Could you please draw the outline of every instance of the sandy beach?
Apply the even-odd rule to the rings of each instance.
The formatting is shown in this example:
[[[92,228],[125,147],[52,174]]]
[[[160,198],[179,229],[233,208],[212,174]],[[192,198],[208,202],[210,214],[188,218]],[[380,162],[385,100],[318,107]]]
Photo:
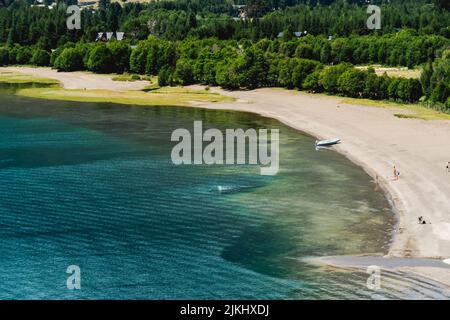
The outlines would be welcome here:
[[[308,94],[301,92],[276,89],[260,89],[252,91],[228,92],[218,89],[222,94],[227,94],[239,99],[237,103],[207,106],[212,108],[238,110],[257,113],[261,115],[274,118],[292,127],[322,139],[338,137],[342,139],[342,143],[335,149],[365,169],[375,180],[378,176],[378,181],[392,200],[399,215],[399,223],[388,256],[395,257],[413,257],[441,259],[450,258],[450,174],[446,169],[447,161],[450,161],[450,121],[436,120],[401,119],[393,116],[402,110],[342,104],[342,98]],[[405,266],[405,270],[413,271],[450,285],[450,270],[431,267],[417,267]],[[393,164],[397,167],[401,174],[398,182],[392,179]],[[429,224],[423,225],[418,223],[418,216],[422,216]]]
[[[211,88],[216,92],[236,98],[236,102],[228,103],[203,103],[196,106],[214,109],[224,109],[251,112],[276,119],[287,125],[321,139],[340,137],[342,143],[334,149],[365,169],[378,182],[392,200],[399,217],[399,224],[387,257],[405,257],[441,259],[450,258],[450,175],[445,166],[450,159],[450,120],[434,120],[404,119],[393,116],[406,111],[392,108],[382,108],[342,103],[344,98],[309,94],[302,92],[268,88],[249,91],[228,92],[221,89]],[[141,90],[145,85],[140,82],[117,82],[111,80],[111,76],[90,74],[82,72],[64,73],[45,68],[14,67],[0,69],[26,73],[59,80],[65,88],[78,89]],[[423,265],[407,265],[405,270],[419,273],[450,286],[450,269]],[[394,164],[401,173],[400,179],[395,182],[392,178]],[[418,223],[418,216],[423,216],[428,223],[424,225]]]
[[[344,104],[340,103],[341,98],[306,94],[301,92],[272,89],[260,89],[246,92],[221,92],[239,99],[237,103],[208,106],[212,108],[223,108],[235,110],[253,112],[276,119],[292,127],[322,139],[338,137],[343,141],[335,149],[364,168],[373,177],[378,176],[378,180],[390,195],[400,216],[400,222],[389,255],[394,256],[405,256],[424,257],[441,259],[450,257],[450,174],[446,170],[446,164],[450,157],[450,121],[440,120],[427,121],[415,119],[401,119],[394,116],[399,110]],[[399,181],[392,180],[392,168],[394,163],[401,173]],[[418,223],[418,216],[422,216],[430,224],[422,225]]]
[[[114,91],[119,90],[141,90],[150,84],[148,81],[135,81],[131,82],[123,81],[113,81],[111,75],[107,75],[84,72],[58,72],[57,70],[46,67],[24,67],[14,67],[0,68],[0,71],[4,71],[19,72],[43,78],[49,78],[58,80],[64,88],[69,89],[100,89],[100,90],[104,89]]]

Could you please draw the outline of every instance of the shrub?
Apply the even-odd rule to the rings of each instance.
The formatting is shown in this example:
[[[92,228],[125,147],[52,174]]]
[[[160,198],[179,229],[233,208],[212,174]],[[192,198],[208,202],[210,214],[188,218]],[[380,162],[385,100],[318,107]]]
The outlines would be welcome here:
[[[166,86],[173,85],[173,72],[172,68],[166,66],[162,68],[161,69],[158,74],[158,85],[161,86]]]
[[[238,82],[233,86],[237,86],[246,88],[251,89],[267,85],[267,77],[269,65],[265,57],[263,52],[258,49],[250,48],[245,50],[244,54],[238,57],[233,63],[233,67],[236,72]]]
[[[183,85],[188,85],[193,83],[194,79],[192,67],[193,63],[189,60],[180,59],[177,63],[174,75],[177,82],[182,84]]]
[[[16,62],[19,64],[29,64],[32,57],[32,53],[30,48],[28,47],[20,47],[17,52],[16,58]]]
[[[400,79],[397,89],[397,95],[400,100],[404,102],[408,102],[412,103],[418,101],[422,95],[422,88],[419,81],[415,79]]]
[[[237,73],[235,68],[231,63],[224,61],[226,62],[219,62],[217,66],[216,79],[217,84],[225,88],[230,89],[239,89],[238,77],[238,73]]]
[[[363,71],[353,68],[351,68],[344,72],[338,79],[338,91],[342,93],[347,96],[354,97],[361,97],[365,88],[365,84],[367,73]]]
[[[313,73],[314,70],[319,66],[319,62],[313,60],[303,59],[294,59],[294,67],[292,73],[292,83],[294,87],[301,89],[304,81],[309,74]]]
[[[110,50],[112,59],[111,63],[113,63],[112,70],[117,73],[122,73],[128,71],[130,67],[130,58],[131,50],[128,44],[122,42],[114,41],[108,44],[108,49]]]
[[[18,52],[20,48],[20,46],[15,46],[11,48],[10,47],[9,54],[9,58],[8,56],[9,64],[13,64],[17,63],[16,57],[17,57]]]
[[[39,66],[48,66],[50,62],[50,54],[46,51],[42,49],[36,49],[33,53],[33,55],[30,62],[31,62],[31,64]]]
[[[113,71],[114,65],[112,59],[112,53],[106,45],[101,44],[96,46],[90,51],[89,56],[87,63],[87,68],[91,71],[98,73],[107,73]]]
[[[373,99],[380,99],[380,87],[382,82],[382,78],[377,76],[369,67],[365,83],[364,93],[363,91],[363,97]]]
[[[141,42],[136,49],[135,49],[131,52],[130,59],[130,70],[135,73],[140,74],[144,74],[145,72],[146,65],[147,61],[147,49],[144,45],[144,42]]]
[[[388,93],[389,99],[396,100],[398,99],[398,88],[400,81],[400,79],[398,78],[393,78],[390,82],[388,88]]]
[[[295,57],[301,58],[312,59],[314,58],[313,48],[309,45],[301,43],[301,44],[298,45],[295,52]]]
[[[61,53],[56,59],[54,63],[55,68],[61,71],[72,71],[83,70],[84,68],[83,56],[83,52],[77,48],[65,48]]]
[[[434,88],[431,94],[431,101],[435,102],[439,102],[446,101],[447,98],[450,97],[450,86],[448,86],[444,83],[438,83]]]
[[[334,93],[338,92],[338,80],[341,75],[346,71],[351,68],[352,68],[352,65],[348,63],[340,63],[338,65],[326,68],[321,74],[321,76],[319,82],[320,84],[325,90],[326,91],[330,93]]]
[[[282,87],[286,87],[290,89],[291,89],[295,86],[294,85],[292,81],[293,77],[292,76],[293,67],[294,63],[293,64],[293,59],[285,59],[280,62],[279,67],[278,82]]]
[[[74,46],[74,44],[70,42],[66,43],[62,46],[60,46],[51,52],[50,59],[50,66],[55,66],[55,61],[64,50],[64,49],[69,48],[73,48]]]
[[[9,63],[9,52],[8,48],[4,47],[1,47],[0,50],[0,66],[8,65]]]
[[[322,70],[318,69],[319,70],[316,70],[312,73],[308,75],[302,85],[304,89],[314,92],[322,92],[323,88],[320,83],[320,78]]]

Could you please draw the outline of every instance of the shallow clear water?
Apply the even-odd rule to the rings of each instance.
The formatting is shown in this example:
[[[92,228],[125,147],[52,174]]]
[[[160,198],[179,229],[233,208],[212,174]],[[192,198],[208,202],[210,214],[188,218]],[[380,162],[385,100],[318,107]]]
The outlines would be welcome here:
[[[387,252],[395,223],[395,217],[387,200],[375,187],[369,176],[360,168],[334,152],[314,150],[314,139],[271,120],[243,113],[168,107],[135,107],[104,104],[61,102],[27,99],[13,96],[10,88],[1,92],[0,107],[0,299],[107,298],[112,299],[279,299],[370,298],[423,298],[440,297],[440,289],[436,284],[399,273],[385,273],[382,290],[376,292],[366,289],[367,275],[363,272],[343,272],[330,268],[317,268],[301,261],[303,257]],[[172,164],[170,135],[175,128],[192,128],[194,120],[203,120],[204,128],[280,128],[280,170],[277,176],[261,176],[256,166],[176,166]],[[81,266],[81,290],[67,290],[68,265]],[[230,192],[217,192],[219,187]]]

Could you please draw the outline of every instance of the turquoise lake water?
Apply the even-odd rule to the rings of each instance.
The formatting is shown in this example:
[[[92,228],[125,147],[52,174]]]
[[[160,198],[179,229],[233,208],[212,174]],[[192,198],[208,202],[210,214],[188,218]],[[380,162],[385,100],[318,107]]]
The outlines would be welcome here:
[[[35,100],[12,95],[13,88],[2,86],[0,99],[0,299],[262,299],[427,298],[440,296],[439,287],[434,283],[400,273],[385,273],[382,290],[372,291],[366,288],[367,273],[356,271],[343,271],[309,265],[301,258],[345,254],[383,254],[388,250],[396,220],[389,202],[363,170],[335,152],[314,150],[314,139],[269,119],[243,113],[171,107],[140,107],[103,104]],[[280,132],[280,172],[275,176],[261,176],[257,166],[219,166],[195,165],[175,166],[171,161],[171,132],[177,128],[192,128],[194,120],[202,120],[204,128],[278,128]],[[81,290],[67,290],[68,265],[78,265],[81,269]],[[217,192],[220,187],[229,192]]]

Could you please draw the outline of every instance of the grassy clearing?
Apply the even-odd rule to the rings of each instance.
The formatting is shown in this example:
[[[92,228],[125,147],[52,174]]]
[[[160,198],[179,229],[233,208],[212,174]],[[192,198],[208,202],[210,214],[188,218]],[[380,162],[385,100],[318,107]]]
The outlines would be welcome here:
[[[114,75],[111,79],[114,81],[127,81],[131,82],[140,81],[149,81],[152,83],[154,83],[155,82],[157,77],[151,76],[143,76],[136,74],[129,74],[126,73],[115,76]]]
[[[53,79],[37,77],[35,76],[17,72],[9,71],[0,71],[0,83],[21,84],[35,84],[54,85],[58,85],[60,81]]]
[[[421,70],[419,69],[409,69],[405,67],[387,67],[379,65],[370,65],[366,66],[357,66],[356,68],[363,70],[367,70],[370,67],[374,68],[377,75],[382,76],[385,72],[389,77],[410,78],[419,79],[421,74]]]
[[[17,95],[34,98],[54,100],[79,101],[82,102],[107,102],[132,105],[154,106],[158,105],[189,106],[196,102],[230,102],[234,99],[210,92],[206,90],[190,90],[179,87],[158,88],[155,77],[146,77],[149,79],[141,79],[150,81],[150,85],[144,91],[125,91],[66,89],[59,87],[59,82],[53,79],[43,78],[11,71],[0,71],[0,83],[23,84],[37,84],[48,85],[48,87],[40,88],[23,88],[16,91]],[[127,78],[133,76],[129,74],[119,76],[123,77],[119,81],[128,81]]]
[[[142,91],[121,91],[99,90],[73,90],[53,87],[51,88],[31,88],[21,89],[17,91],[17,95],[28,97],[44,99],[73,101],[88,102],[107,102],[132,105],[155,106],[161,105],[182,106],[189,106],[196,102],[230,102],[234,99],[204,90],[191,90],[175,87],[161,88],[146,92]]]
[[[397,117],[405,119],[437,120],[450,120],[450,114],[444,113],[431,109],[425,107],[418,104],[405,104],[386,101],[379,101],[364,99],[346,98],[339,103],[346,104],[368,106],[383,108],[389,108],[400,109],[405,111],[405,113],[397,113],[393,115]]]

